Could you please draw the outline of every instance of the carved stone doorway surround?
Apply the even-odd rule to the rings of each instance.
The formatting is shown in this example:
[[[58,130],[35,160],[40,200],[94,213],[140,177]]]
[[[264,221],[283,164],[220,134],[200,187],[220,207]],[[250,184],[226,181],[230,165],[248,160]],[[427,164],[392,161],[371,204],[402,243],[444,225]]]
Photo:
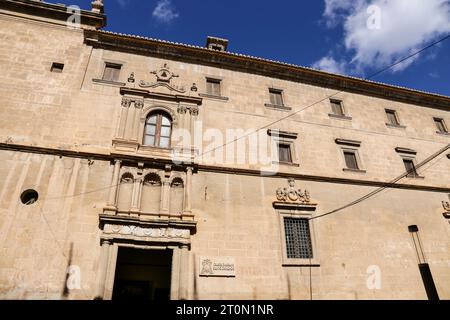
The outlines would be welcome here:
[[[191,241],[191,236],[195,231],[196,223],[191,221],[149,220],[141,220],[137,218],[113,216],[106,214],[100,215],[100,227],[102,231],[100,242],[101,242],[101,250],[97,280],[96,294],[95,299],[101,299],[108,300],[112,299],[118,252],[120,247],[128,247],[149,250],[160,250],[171,249],[173,253],[172,257],[171,276],[171,287],[170,296],[171,300],[183,300],[188,299],[189,261],[189,253]]]

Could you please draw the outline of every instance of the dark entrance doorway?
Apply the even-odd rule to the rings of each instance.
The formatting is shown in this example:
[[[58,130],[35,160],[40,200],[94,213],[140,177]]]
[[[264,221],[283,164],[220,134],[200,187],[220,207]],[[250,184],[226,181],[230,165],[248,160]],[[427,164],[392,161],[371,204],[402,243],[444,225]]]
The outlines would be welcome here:
[[[170,299],[171,261],[172,263],[172,250],[148,250],[120,247],[119,246],[113,291],[113,300],[152,300],[161,301]]]

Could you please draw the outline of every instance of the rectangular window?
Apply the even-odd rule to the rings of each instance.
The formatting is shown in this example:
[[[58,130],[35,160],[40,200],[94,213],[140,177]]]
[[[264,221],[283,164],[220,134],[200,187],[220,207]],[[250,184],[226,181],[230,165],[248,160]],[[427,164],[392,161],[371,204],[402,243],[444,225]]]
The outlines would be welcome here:
[[[400,125],[397,114],[395,110],[386,109],[385,111],[388,119],[388,122],[389,124],[398,126]]]
[[[221,96],[221,92],[220,88],[221,80],[216,79],[212,79],[208,78],[206,81],[207,89],[207,94],[215,96]]]
[[[51,72],[60,73],[62,73],[64,66],[64,64],[60,63],[53,62],[51,68]]]
[[[294,259],[312,259],[313,257],[311,238],[310,232],[309,223],[308,219],[298,218],[284,218],[285,238],[286,244],[287,258]]]
[[[282,106],[284,105],[283,102],[282,91],[280,90],[273,89],[269,89],[270,97],[270,104],[278,106]]]
[[[344,116],[344,112],[343,108],[342,101],[338,100],[330,100],[332,111],[333,114],[336,115],[340,116]]]
[[[407,177],[418,177],[418,176],[414,163],[415,162],[411,159],[406,159],[404,158],[403,160],[405,168],[408,173]]]
[[[103,75],[102,80],[109,81],[114,81],[114,82],[118,81],[120,72],[122,66],[120,64],[106,63]]]
[[[443,133],[447,133],[448,132],[444,121],[442,118],[434,118],[434,121],[439,132]]]
[[[293,163],[292,162],[291,146],[288,144],[278,144],[278,148],[279,162]]]
[[[346,165],[348,169],[353,169],[358,170],[359,168],[357,160],[356,153],[353,151],[344,151],[344,156]]]

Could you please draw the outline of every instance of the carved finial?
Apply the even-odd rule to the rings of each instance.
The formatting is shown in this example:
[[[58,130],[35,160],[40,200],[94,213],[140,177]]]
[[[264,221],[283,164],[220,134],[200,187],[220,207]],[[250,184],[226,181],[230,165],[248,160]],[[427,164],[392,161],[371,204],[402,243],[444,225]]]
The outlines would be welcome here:
[[[129,77],[128,80],[129,83],[134,83],[135,81],[135,76],[134,72],[132,72]]]
[[[95,13],[103,14],[104,12],[104,7],[103,0],[94,0],[91,4],[92,8],[91,11]]]
[[[196,83],[193,83],[192,87],[191,85],[191,91],[196,92],[198,91],[198,89],[196,85]]]

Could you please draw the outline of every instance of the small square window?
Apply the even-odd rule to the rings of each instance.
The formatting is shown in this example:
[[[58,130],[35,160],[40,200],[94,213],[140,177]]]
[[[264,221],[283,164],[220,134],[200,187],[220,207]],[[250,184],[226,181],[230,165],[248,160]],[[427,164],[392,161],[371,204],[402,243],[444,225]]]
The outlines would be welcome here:
[[[291,146],[288,144],[278,144],[278,150],[279,162],[292,163],[292,159]]]
[[[108,81],[112,81],[114,82],[118,81],[122,65],[119,64],[107,63],[106,62],[103,75],[102,80]]]
[[[51,68],[51,72],[60,73],[62,73],[64,66],[64,64],[60,63],[53,62]]]
[[[284,106],[282,94],[282,90],[273,89],[269,89],[270,99],[270,104],[277,106]]]
[[[220,86],[221,84],[221,80],[217,79],[207,78],[206,82],[207,88],[207,94],[215,96],[221,96],[221,90]]]
[[[345,115],[343,107],[342,101],[338,100],[330,100],[332,112],[334,115],[343,116]]]
[[[403,158],[403,162],[406,170],[408,173],[407,177],[411,177],[413,178],[418,177],[418,176],[413,159],[411,159]]]
[[[285,235],[286,249],[287,259],[312,259],[313,257],[312,244],[311,239],[310,228],[308,219],[300,218],[289,218],[285,217],[284,220]]]
[[[386,109],[385,111],[388,119],[388,124],[395,125],[395,126],[399,126],[400,125],[397,114],[395,110]]]
[[[438,130],[438,132],[443,133],[447,133],[448,131],[446,125],[444,121],[444,119],[440,118],[434,118],[434,121]]]
[[[355,151],[346,151],[348,150],[344,151],[344,155],[346,166],[349,169],[359,170],[359,168],[356,153]]]

